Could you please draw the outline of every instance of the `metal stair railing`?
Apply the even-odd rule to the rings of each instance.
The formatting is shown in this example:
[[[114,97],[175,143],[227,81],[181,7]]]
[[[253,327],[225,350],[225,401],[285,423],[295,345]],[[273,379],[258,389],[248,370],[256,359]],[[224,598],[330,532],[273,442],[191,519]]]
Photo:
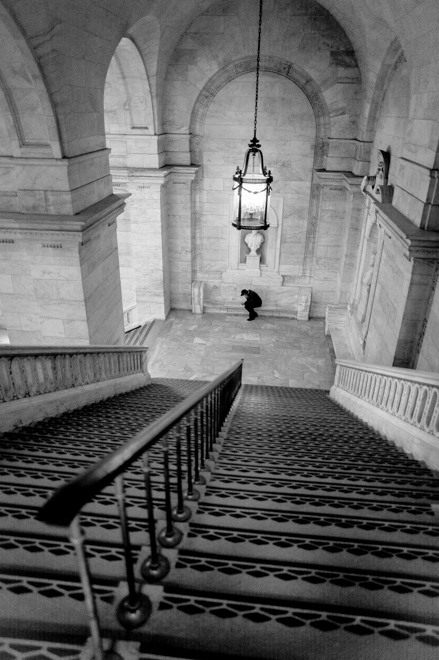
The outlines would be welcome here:
[[[183,534],[173,523],[187,521],[192,513],[183,501],[197,501],[201,493],[193,486],[207,483],[200,471],[209,469],[207,462],[215,440],[228,414],[242,381],[242,360],[137,434],[129,441],[55,492],[39,511],[38,519],[46,524],[69,528],[69,537],[76,550],[81,581],[88,615],[95,660],[100,660],[113,654],[104,653],[101,630],[88,560],[85,549],[85,539],[80,520],[80,511],[102,490],[114,482],[123,543],[128,594],[117,604],[117,619],[127,631],[145,624],[151,614],[152,606],[148,597],[139,590],[135,576],[124,488],[123,474],[137,459],[142,458],[145,492],[145,505],[147,513],[150,555],[141,565],[140,572],[146,583],[154,583],[166,576],[170,569],[169,560],[159,551],[159,546],[173,548],[181,541]],[[159,443],[162,448],[165,501],[165,526],[157,534],[152,486],[150,450]],[[176,465],[176,493],[172,492],[170,473],[171,452]],[[186,467],[182,460],[182,443],[186,452]],[[172,505],[173,496],[176,497],[176,505]],[[182,488],[186,480],[186,491]]]

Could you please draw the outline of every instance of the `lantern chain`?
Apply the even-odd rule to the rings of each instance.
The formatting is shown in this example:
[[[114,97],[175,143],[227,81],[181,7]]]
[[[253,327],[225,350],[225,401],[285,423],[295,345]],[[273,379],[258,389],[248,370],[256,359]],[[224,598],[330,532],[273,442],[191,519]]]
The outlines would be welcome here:
[[[256,86],[255,107],[254,130],[254,137],[256,141],[257,125],[258,100],[259,82],[260,53],[261,34],[262,18],[262,14],[263,0],[260,0],[259,20],[258,35],[258,48],[257,52],[256,75]]]

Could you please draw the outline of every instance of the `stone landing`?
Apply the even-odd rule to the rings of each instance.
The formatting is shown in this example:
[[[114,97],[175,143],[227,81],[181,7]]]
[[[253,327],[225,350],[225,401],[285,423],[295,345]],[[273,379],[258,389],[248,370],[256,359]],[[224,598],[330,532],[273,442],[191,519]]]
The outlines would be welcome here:
[[[166,321],[148,359],[148,368],[153,377],[211,380],[238,360],[244,358],[243,383],[251,384],[328,389],[333,385],[335,371],[332,356],[332,345],[329,337],[325,337],[323,320],[313,319],[308,321],[260,316],[253,322],[248,322],[246,316],[226,314],[204,314],[200,316],[181,310],[173,310]]]

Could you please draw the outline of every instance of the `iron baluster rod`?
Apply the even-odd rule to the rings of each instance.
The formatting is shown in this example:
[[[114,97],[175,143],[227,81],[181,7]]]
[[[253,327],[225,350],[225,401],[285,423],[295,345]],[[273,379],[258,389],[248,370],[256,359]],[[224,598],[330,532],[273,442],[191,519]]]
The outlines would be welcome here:
[[[200,468],[201,470],[205,469],[204,448],[204,406],[203,408],[204,400],[200,404]]]
[[[185,496],[186,499],[190,501],[198,501],[200,497],[200,494],[198,490],[194,489],[194,485],[192,471],[192,452],[191,441],[192,431],[191,424],[189,418],[186,421],[186,442],[187,464],[187,490]]]
[[[213,392],[209,397],[208,402],[210,415],[209,434],[209,452],[213,451],[214,433],[215,430],[214,425],[214,413],[215,409],[214,405],[215,393]]]
[[[134,574],[134,570],[127,515],[126,514],[126,506],[123,479],[123,475],[118,475],[115,480],[116,494],[119,512],[124,553],[126,574],[128,587],[128,594],[119,604],[117,610],[117,616],[120,623],[127,629],[133,629],[138,627],[147,621],[152,611],[152,606],[148,597],[137,590]]]
[[[179,423],[174,431],[174,434],[176,438],[176,447],[177,469],[177,505],[172,510],[172,519],[179,522],[186,522],[191,516],[191,509],[184,505],[183,488],[182,468],[181,445],[181,427]]]
[[[206,460],[208,460],[210,452],[211,434],[211,398],[212,397],[208,396],[205,401],[206,425],[205,444],[205,448]]]
[[[194,467],[195,477],[194,482],[198,485],[204,485],[206,482],[204,477],[200,473],[200,452],[199,431],[199,427],[198,410],[194,412]]]
[[[70,524],[69,535],[76,552],[78,560],[80,578],[88,615],[93,649],[94,660],[104,660],[104,654],[101,631],[97,611],[96,602],[91,583],[91,578],[89,565],[85,551],[85,538],[80,525],[79,516],[76,516]]]
[[[166,526],[159,532],[158,539],[162,546],[167,547],[175,547],[181,540],[182,536],[182,532],[173,525],[172,512],[171,492],[169,468],[169,447],[167,435],[162,438],[163,463],[165,496],[166,522]]]
[[[149,464],[149,452],[145,452],[143,456],[143,469],[148,520],[148,530],[150,542],[150,556],[142,563],[141,570],[142,577],[149,583],[158,581],[168,574],[170,567],[169,561],[163,554],[159,553],[156,538],[156,527],[154,513],[154,506],[152,488],[152,473]]]

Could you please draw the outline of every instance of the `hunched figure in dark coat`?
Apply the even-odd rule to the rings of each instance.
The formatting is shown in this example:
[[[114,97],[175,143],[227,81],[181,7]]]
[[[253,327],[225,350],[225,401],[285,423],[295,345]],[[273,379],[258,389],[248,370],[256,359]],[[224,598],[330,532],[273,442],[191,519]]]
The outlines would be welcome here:
[[[254,320],[258,315],[253,308],[261,307],[262,301],[258,294],[254,291],[248,290],[243,289],[241,292],[241,296],[245,296],[246,299],[245,303],[242,303],[245,307],[249,314],[249,318],[246,320],[250,321]]]

